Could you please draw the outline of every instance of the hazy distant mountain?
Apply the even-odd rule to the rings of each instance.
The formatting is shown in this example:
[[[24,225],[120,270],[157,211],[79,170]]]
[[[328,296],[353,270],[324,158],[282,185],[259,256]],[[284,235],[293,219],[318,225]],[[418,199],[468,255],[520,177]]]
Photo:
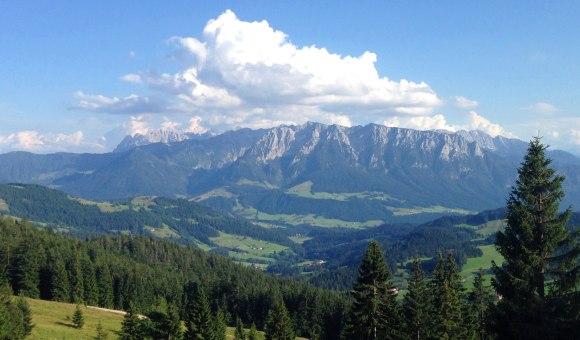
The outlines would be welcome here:
[[[161,129],[147,131],[147,134],[138,134],[126,136],[116,148],[113,152],[120,152],[127,151],[136,147],[156,143],[162,143],[167,144],[191,139],[194,140],[206,139],[215,136],[215,134],[211,132],[206,132],[201,134],[190,132],[178,132],[173,130]]]
[[[126,151],[100,155],[78,154],[35,155],[27,153],[0,154],[0,181],[37,183],[54,186],[78,196],[96,199],[114,199],[143,195],[156,195],[186,197],[266,223],[329,225],[351,227],[375,225],[381,221],[424,220],[438,215],[476,211],[503,206],[528,142],[500,137],[493,138],[481,132],[463,132],[420,131],[374,125],[347,127],[309,123],[298,126],[283,126],[260,130],[242,129],[204,138],[172,142],[168,135],[164,142],[133,147]],[[580,207],[580,159],[564,151],[552,151],[548,155],[553,158],[556,169],[568,177],[564,185],[568,202]]]

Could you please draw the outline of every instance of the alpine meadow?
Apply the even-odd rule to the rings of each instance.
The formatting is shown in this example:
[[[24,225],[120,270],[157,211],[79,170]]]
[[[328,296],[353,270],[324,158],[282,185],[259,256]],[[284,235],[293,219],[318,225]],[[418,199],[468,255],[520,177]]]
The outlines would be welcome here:
[[[295,340],[399,340],[580,339],[580,120],[577,90],[580,30],[577,20],[580,3],[547,1],[425,2],[242,2],[111,2],[8,2],[0,4],[0,38],[3,47],[0,80],[0,340],[38,339]]]

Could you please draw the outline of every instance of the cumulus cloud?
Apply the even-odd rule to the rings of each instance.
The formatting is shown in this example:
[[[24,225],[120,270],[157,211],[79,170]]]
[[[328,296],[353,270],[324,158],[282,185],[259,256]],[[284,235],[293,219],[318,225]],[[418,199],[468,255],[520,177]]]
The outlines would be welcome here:
[[[416,117],[406,117],[408,118],[395,117],[384,121],[383,124],[387,126],[398,127],[403,127],[421,130],[446,130],[451,132],[455,132],[461,130],[480,130],[494,137],[500,135],[507,137],[513,137],[513,134],[505,130],[501,125],[493,123],[491,121],[474,111],[470,111],[466,119],[466,124],[460,125],[453,125],[448,123],[444,115],[438,114],[432,116]]]
[[[185,132],[189,132],[198,134],[202,134],[208,132],[209,130],[203,126],[202,127],[201,118],[202,117],[196,116],[193,117],[189,119],[189,124]]]
[[[0,136],[0,151],[4,152],[16,150],[22,150],[41,153],[61,151],[68,151],[75,148],[88,147],[95,150],[95,145],[91,146],[84,141],[84,135],[82,131],[77,131],[70,134],[65,134],[61,133],[55,134],[44,134],[35,130],[27,130],[10,134],[6,136]]]
[[[476,108],[479,104],[478,101],[469,99],[465,97],[461,96],[456,96],[454,102],[455,106],[462,109],[472,109]]]
[[[549,103],[543,102],[538,102],[524,108],[525,110],[530,111],[536,113],[547,115],[552,115],[558,112],[558,108],[555,106]]]
[[[371,52],[365,52],[359,56],[344,56],[315,45],[300,47],[292,44],[285,33],[275,29],[266,21],[250,22],[239,20],[233,12],[228,10],[217,18],[209,21],[205,27],[201,37],[171,37],[167,42],[173,49],[171,57],[179,65],[179,71],[174,73],[147,71],[123,75],[122,80],[135,84],[144,84],[157,95],[151,96],[141,96],[111,97],[78,93],[79,101],[73,108],[87,111],[117,113],[136,115],[151,113],[185,113],[196,116],[212,129],[219,130],[240,126],[258,127],[275,125],[279,123],[302,123],[309,120],[347,125],[381,122],[392,117],[436,119],[430,115],[443,103],[427,83],[404,80],[395,81],[379,74],[375,66],[377,55]]]

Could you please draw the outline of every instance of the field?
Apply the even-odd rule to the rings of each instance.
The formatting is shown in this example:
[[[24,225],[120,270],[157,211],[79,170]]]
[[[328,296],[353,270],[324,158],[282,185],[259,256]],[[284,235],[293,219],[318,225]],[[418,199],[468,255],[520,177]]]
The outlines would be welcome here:
[[[113,339],[117,338],[117,333],[121,328],[124,313],[119,311],[108,311],[81,306],[85,321],[85,326],[81,329],[74,328],[70,319],[77,305],[71,304],[31,299],[26,299],[30,305],[32,311],[34,327],[30,338],[37,339],[93,339],[97,334],[96,329],[99,322],[100,322],[109,339]]]
[[[0,199],[0,211],[4,211],[7,212],[9,211],[9,207],[7,203],[2,199]]]
[[[124,315],[124,311],[107,310],[91,307],[81,306],[85,321],[85,326],[81,329],[74,328],[70,319],[77,305],[64,303],[32,299],[25,299],[30,305],[33,317],[33,321],[34,327],[29,338],[41,340],[64,339],[94,339],[97,334],[96,328],[99,323],[107,334],[107,339],[116,339],[120,330]],[[234,328],[228,326],[227,333],[227,339],[233,339],[235,330]],[[265,339],[263,332],[259,332],[259,339]],[[246,328],[246,332],[250,331]]]
[[[494,245],[486,245],[477,247],[483,251],[483,256],[475,258],[468,258],[466,263],[460,273],[461,276],[465,278],[465,287],[470,290],[473,286],[473,280],[474,276],[479,270],[481,268],[485,271],[491,268],[491,261],[494,260],[500,266],[503,262],[503,258],[496,250]],[[492,275],[488,273],[484,276],[486,284],[489,286]]]
[[[353,198],[388,201],[391,200],[397,200],[389,195],[382,192],[372,192],[364,191],[366,192],[348,193],[339,193],[317,192],[312,192],[312,186],[313,184],[310,180],[305,182],[288,189],[287,193],[290,194],[306,198],[317,199],[324,199],[341,201],[345,201],[349,200]]]
[[[432,206],[430,207],[421,207],[407,208],[387,207],[388,210],[392,212],[394,216],[404,216],[420,214],[427,213],[434,213],[455,214],[464,215],[473,214],[474,212],[462,209],[455,208],[451,208],[440,206]]]

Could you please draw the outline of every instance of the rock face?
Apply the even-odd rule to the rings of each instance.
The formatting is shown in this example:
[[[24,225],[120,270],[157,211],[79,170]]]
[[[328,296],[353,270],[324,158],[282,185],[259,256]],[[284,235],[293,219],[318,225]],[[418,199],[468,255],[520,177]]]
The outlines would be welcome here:
[[[463,131],[456,133],[440,131],[419,131],[372,124],[352,127],[307,123],[299,126],[282,126],[266,129],[241,129],[217,135],[183,135],[158,131],[147,136],[127,137],[113,153],[100,155],[74,154],[35,155],[27,153],[0,154],[0,181],[35,183],[54,186],[78,196],[96,199],[115,199],[139,195],[154,195],[194,197],[221,208],[252,208],[270,213],[301,214],[335,217],[353,209],[349,216],[359,214],[359,220],[376,218],[385,220],[385,216],[401,216],[418,207],[442,207],[479,210],[503,206],[528,142],[500,137],[493,138],[480,131]],[[550,152],[557,170],[567,176],[565,187],[568,202],[580,207],[580,160],[564,151]]]
[[[162,143],[166,144],[184,141],[185,140],[197,140],[210,138],[216,135],[214,133],[208,132],[202,134],[190,133],[182,133],[171,130],[157,129],[159,130],[151,130],[145,135],[137,133],[137,134],[130,136],[126,136],[114,150],[113,152],[120,152],[127,151],[134,148],[155,143]]]

